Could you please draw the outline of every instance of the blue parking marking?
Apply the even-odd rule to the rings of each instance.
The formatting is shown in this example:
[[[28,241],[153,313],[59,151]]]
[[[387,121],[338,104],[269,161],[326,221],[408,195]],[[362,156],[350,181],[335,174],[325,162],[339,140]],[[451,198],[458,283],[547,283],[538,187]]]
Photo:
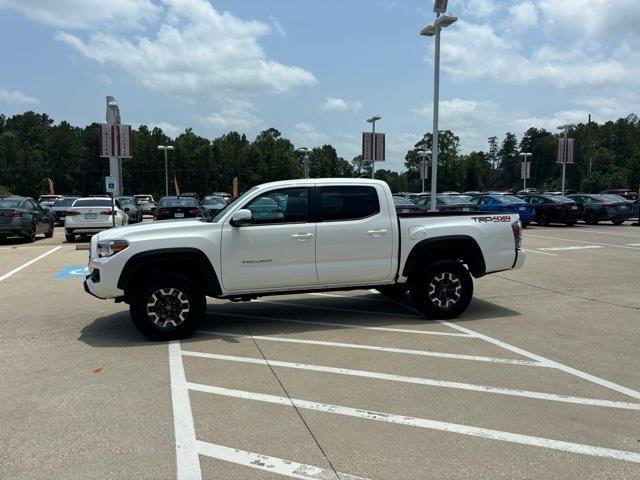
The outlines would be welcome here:
[[[87,265],[77,264],[73,265],[69,265],[62,270],[56,273],[55,276],[56,279],[74,279],[72,278],[80,279],[84,279],[87,274],[89,273]]]

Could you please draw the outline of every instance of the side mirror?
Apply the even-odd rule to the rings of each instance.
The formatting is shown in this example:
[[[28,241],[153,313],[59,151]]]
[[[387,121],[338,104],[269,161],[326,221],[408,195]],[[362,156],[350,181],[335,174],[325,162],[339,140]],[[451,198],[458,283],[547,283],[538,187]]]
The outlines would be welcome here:
[[[252,223],[253,219],[251,210],[246,209],[242,209],[235,212],[230,222],[231,226],[238,227],[249,225]]]

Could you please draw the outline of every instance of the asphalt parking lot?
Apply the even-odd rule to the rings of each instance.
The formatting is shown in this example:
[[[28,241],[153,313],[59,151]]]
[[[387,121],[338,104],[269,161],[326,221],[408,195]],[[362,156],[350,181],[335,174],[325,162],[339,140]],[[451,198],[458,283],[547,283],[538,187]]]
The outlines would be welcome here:
[[[369,479],[640,479],[640,227],[622,226],[531,227],[525,231],[526,266],[520,271],[499,273],[476,281],[476,297],[465,315],[452,322],[424,321],[406,304],[389,300],[369,290],[266,298],[261,301],[233,304],[209,300],[207,320],[194,338],[169,344],[148,342],[133,328],[126,305],[96,299],[84,293],[82,283],[88,252],[64,241],[63,229],[57,228],[54,237],[26,245],[11,239],[0,245],[0,291],[2,311],[0,342],[0,444],[4,445],[0,477],[15,479],[273,479],[278,478]]]

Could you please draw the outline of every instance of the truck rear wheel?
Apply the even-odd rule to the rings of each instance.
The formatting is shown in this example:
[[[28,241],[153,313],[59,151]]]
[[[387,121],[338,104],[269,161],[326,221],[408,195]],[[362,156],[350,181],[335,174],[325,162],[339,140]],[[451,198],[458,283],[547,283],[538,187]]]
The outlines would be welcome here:
[[[415,274],[410,283],[410,294],[413,301],[420,310],[430,319],[449,319],[456,318],[466,310],[473,296],[473,281],[469,272],[460,262],[451,260],[436,262],[428,266],[422,271]]]
[[[139,331],[152,340],[163,341],[186,338],[192,334],[204,317],[206,309],[206,300],[204,291],[195,283],[184,275],[166,273],[158,275],[146,281],[142,281],[143,286],[133,291],[130,297],[130,311],[133,322]]]

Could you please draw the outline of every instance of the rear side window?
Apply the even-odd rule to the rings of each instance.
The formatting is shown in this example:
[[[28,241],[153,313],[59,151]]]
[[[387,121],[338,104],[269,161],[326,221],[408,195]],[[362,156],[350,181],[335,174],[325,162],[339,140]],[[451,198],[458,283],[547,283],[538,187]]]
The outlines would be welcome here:
[[[369,217],[380,212],[380,207],[377,193],[374,187],[344,186],[337,186],[333,187],[321,187],[321,213],[323,221],[330,221],[353,220]]]

